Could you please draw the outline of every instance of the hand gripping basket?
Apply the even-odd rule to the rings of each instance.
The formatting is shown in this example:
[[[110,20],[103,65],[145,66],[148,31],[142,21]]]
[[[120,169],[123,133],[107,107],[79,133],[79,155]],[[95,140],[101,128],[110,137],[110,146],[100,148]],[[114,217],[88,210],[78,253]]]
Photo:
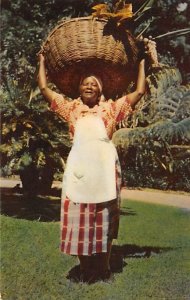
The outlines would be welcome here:
[[[42,51],[45,57],[48,74],[52,82],[66,95],[74,99],[79,96],[78,88],[81,77],[85,75],[92,74],[99,76],[103,82],[103,92],[106,98],[111,98],[121,96],[126,89],[128,84],[134,77],[135,69],[138,53],[134,37],[129,33],[124,30],[118,29],[115,23],[102,19],[91,17],[76,18],[65,21],[61,21],[49,35],[43,44]]]

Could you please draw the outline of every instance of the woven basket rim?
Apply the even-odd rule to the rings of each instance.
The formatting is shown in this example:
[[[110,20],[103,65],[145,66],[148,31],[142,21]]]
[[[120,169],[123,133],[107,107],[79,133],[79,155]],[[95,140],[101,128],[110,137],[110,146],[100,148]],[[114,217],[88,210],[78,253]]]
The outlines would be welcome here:
[[[104,18],[100,18],[92,16],[85,16],[87,17],[82,17],[72,18],[68,20],[69,19],[63,20],[65,19],[61,19],[58,23],[50,32],[47,36],[44,42],[43,41],[42,49],[48,41],[51,36],[53,35],[56,30],[63,26],[63,24],[67,24],[68,23],[82,21],[89,20],[96,21],[104,23],[106,23],[110,20]]]
[[[63,23],[67,23],[76,21],[80,20],[78,21],[82,20],[80,21],[84,20],[88,20],[92,19],[93,20],[97,20],[103,22],[108,22],[108,19],[104,18],[100,18],[92,16],[86,16],[84,17],[80,17],[67,19],[63,20],[65,19],[60,19],[62,20],[58,21],[58,25],[57,26],[61,25]]]

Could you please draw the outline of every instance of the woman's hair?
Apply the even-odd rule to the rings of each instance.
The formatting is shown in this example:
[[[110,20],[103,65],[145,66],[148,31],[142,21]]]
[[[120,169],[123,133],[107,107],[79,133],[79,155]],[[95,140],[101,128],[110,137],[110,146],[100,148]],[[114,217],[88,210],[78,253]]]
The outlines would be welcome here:
[[[103,85],[102,81],[98,76],[91,74],[90,75],[86,75],[81,77],[80,84],[81,85],[83,83],[84,79],[88,78],[89,77],[93,78],[97,83],[100,91],[100,95],[102,95]]]

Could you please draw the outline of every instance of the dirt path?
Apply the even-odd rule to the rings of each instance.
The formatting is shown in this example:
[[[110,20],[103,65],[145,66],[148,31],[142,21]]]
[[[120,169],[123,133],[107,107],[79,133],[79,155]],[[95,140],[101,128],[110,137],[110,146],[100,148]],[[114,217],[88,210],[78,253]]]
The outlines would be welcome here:
[[[190,210],[190,193],[186,193],[167,191],[154,190],[150,189],[139,190],[135,189],[136,190],[127,189],[123,188],[121,194],[122,199],[127,199],[146,202],[149,203],[153,203],[165,205],[178,207]]]
[[[135,189],[135,190],[123,188],[121,194],[122,199],[127,199],[146,202],[149,203],[155,203],[165,205],[174,206],[190,210],[190,193],[181,192],[165,191],[149,189],[145,189],[141,190]],[[12,179],[10,179],[0,178],[0,187],[4,187],[11,188],[18,184],[22,185],[21,184],[20,180],[18,178]],[[53,187],[61,188],[61,182],[57,181],[55,181],[53,185]]]

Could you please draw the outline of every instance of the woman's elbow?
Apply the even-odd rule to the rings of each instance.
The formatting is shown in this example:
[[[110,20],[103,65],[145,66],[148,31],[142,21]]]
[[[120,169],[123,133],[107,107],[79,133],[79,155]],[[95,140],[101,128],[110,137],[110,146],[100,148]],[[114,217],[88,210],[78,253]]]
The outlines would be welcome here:
[[[143,88],[144,89],[137,90],[136,93],[137,97],[137,101],[141,99],[143,97],[145,93],[145,89]]]
[[[142,98],[144,96],[145,92],[145,90],[141,91],[139,91],[137,92],[138,98]]]
[[[130,101],[129,101],[131,106],[134,108],[137,103],[138,103],[145,93],[145,91],[141,90],[143,91],[138,90],[140,91],[135,91],[134,95],[135,96],[131,97]]]
[[[145,82],[139,86],[136,87],[136,92],[139,97],[141,97],[145,94],[146,90],[146,86]]]

